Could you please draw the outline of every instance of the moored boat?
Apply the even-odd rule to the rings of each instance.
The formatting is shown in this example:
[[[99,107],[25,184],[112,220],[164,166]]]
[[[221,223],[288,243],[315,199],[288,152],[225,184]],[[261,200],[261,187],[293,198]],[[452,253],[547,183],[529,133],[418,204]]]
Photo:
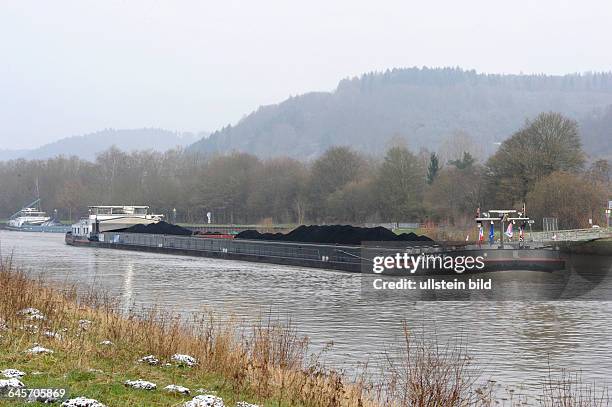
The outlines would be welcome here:
[[[61,224],[55,217],[48,216],[47,213],[40,208],[40,199],[37,199],[24,207],[10,217],[6,229],[15,231],[38,232],[65,233],[70,230],[69,226]]]

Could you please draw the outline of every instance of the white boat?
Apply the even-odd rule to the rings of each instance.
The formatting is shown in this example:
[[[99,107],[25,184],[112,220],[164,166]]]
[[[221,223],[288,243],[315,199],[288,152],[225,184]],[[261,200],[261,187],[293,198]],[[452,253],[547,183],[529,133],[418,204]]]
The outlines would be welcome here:
[[[73,237],[85,238],[88,239],[101,233],[122,230],[135,225],[147,225],[161,221],[164,215],[149,214],[149,206],[89,206],[89,216],[82,219],[78,222],[72,225],[71,233]]]
[[[14,214],[9,218],[8,227],[16,229],[21,229],[30,226],[42,226],[48,224],[52,218],[50,217],[43,211],[39,208],[40,199],[38,199]]]

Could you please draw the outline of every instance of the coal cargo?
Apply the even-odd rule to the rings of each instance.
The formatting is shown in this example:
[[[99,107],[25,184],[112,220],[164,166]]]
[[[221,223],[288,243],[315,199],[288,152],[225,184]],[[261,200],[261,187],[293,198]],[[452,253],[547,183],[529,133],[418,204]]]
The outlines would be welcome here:
[[[236,239],[264,240],[273,241],[332,244],[359,245],[363,242],[370,241],[419,241],[424,242],[433,240],[425,236],[421,236],[411,233],[398,235],[388,229],[381,227],[368,228],[345,225],[317,225],[307,226],[303,225],[286,234],[278,233],[261,233],[255,230],[246,230],[236,235]]]
[[[192,236],[192,231],[188,229],[162,221],[158,222],[147,225],[138,224],[130,227],[124,230],[125,233],[159,234],[167,235]]]

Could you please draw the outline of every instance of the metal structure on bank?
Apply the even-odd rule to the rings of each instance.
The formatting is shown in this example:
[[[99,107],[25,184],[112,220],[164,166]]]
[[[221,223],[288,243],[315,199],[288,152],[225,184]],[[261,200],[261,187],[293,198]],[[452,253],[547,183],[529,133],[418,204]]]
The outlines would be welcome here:
[[[530,235],[534,221],[527,217],[525,204],[523,204],[522,210],[518,211],[513,209],[492,209],[487,212],[481,212],[480,206],[477,210],[475,220],[476,220],[479,233],[478,242],[480,246],[484,240],[484,228],[483,224],[489,224],[489,244],[493,245],[495,241],[495,222],[500,222],[500,237],[499,248],[504,248],[504,236],[511,240],[514,235],[514,225],[519,224],[518,229],[519,239],[519,247],[523,247],[525,239],[524,237],[526,225],[529,225]],[[508,226],[506,227],[506,222]]]

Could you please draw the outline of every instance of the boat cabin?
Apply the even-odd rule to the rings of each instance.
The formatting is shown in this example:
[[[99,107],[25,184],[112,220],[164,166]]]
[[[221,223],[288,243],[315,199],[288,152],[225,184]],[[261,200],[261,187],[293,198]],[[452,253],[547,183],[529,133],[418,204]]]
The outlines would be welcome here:
[[[89,206],[89,211],[90,215],[131,215],[140,215],[145,216],[148,214],[149,206]]]
[[[130,205],[126,206],[112,205],[100,205],[98,206],[89,206],[89,216],[72,225],[72,235],[77,237],[94,238],[95,236],[105,232],[118,231],[123,230],[138,224],[146,225],[158,222],[163,218],[163,215],[157,215],[149,214],[149,206],[140,206]]]

